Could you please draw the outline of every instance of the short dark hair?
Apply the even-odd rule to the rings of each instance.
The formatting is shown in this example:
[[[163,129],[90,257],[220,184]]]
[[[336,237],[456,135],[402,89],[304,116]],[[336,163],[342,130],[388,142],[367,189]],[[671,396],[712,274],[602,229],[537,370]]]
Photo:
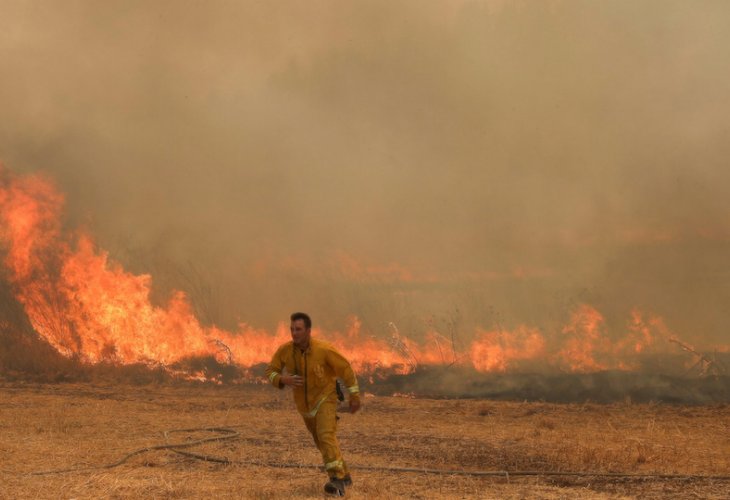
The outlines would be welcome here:
[[[303,320],[306,328],[308,329],[311,328],[312,324],[311,318],[308,314],[301,312],[296,312],[291,314],[290,318],[291,322],[293,322],[297,320]]]

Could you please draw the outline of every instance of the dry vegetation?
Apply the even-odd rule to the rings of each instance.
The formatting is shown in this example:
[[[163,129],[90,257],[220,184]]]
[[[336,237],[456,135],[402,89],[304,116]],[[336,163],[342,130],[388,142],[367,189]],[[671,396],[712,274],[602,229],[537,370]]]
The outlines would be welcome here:
[[[6,381],[0,384],[0,441],[2,498],[322,498],[323,473],[313,468],[276,468],[240,462],[257,461],[285,464],[319,464],[319,457],[295,411],[287,393],[264,386],[127,386],[67,384],[45,385]],[[362,414],[342,416],[340,434],[345,455],[354,468],[355,486],[347,492],[350,498],[408,497],[423,498],[457,497],[502,498],[728,498],[730,481],[699,479],[646,480],[591,477],[480,477],[357,470],[357,466],[386,466],[478,470],[516,470],[668,473],[730,475],[730,405],[685,407],[668,405],[511,403],[480,400],[429,400],[367,395]],[[119,467],[44,475],[28,475],[32,471],[111,464],[132,451],[146,446],[211,437],[199,431],[164,435],[167,430],[225,425],[241,433],[239,439],[202,445],[190,451],[224,457],[239,463],[228,465],[205,462],[163,450],[138,454]]]

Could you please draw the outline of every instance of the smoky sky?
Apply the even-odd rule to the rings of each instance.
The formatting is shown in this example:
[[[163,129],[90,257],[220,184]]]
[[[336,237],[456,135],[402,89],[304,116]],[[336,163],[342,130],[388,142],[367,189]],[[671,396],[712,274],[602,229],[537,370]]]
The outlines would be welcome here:
[[[660,315],[679,336],[700,343],[727,343],[730,290],[730,171],[728,164],[730,121],[730,5],[722,1],[502,1],[236,2],[222,1],[4,1],[0,6],[0,159],[14,172],[42,172],[54,178],[66,196],[66,224],[87,229],[102,248],[132,271],[152,273],[157,301],[175,287],[187,290],[204,320],[230,326],[240,320],[269,328],[295,309],[309,310],[320,323],[340,328],[348,314],[357,314],[375,334],[392,320],[415,332],[430,322],[459,322],[468,335],[473,325],[558,325],[575,303],[591,303],[606,316],[609,328],[623,330],[632,307]]]

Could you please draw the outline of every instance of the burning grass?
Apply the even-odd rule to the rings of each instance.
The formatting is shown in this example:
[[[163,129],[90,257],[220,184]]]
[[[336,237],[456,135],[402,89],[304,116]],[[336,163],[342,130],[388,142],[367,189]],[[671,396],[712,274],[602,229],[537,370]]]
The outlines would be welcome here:
[[[214,366],[234,366],[246,370],[267,361],[279,345],[290,339],[285,322],[268,331],[242,322],[227,330],[197,316],[191,297],[181,290],[171,290],[166,300],[152,300],[152,275],[131,273],[107,251],[97,245],[91,234],[66,227],[63,214],[64,196],[53,181],[41,175],[18,175],[0,166],[0,344],[4,343],[5,330],[19,329],[30,337],[39,336],[58,353],[87,364],[146,365],[185,372],[193,378],[212,378],[204,372]],[[485,373],[505,373],[544,372],[585,374],[609,371],[639,371],[650,356],[664,356],[681,349],[691,357],[700,375],[727,375],[725,365],[678,338],[660,316],[634,308],[623,322],[611,324],[595,306],[576,302],[561,321],[540,325],[515,324],[504,329],[500,322],[460,324],[458,309],[441,333],[433,320],[402,335],[392,318],[380,317],[388,323],[365,329],[357,311],[351,311],[344,327],[326,331],[315,328],[315,336],[331,341],[353,365],[358,374],[370,374],[381,369],[407,375],[422,367],[459,367]],[[236,368],[224,370],[213,378],[218,381],[236,376]],[[0,345],[0,356],[13,362],[12,349]],[[28,356],[29,372],[38,372],[37,362]],[[703,346],[721,352],[728,346]]]
[[[0,387],[0,438],[2,498],[117,498],[140,497],[173,498],[228,497],[261,498],[320,498],[324,474],[316,469],[278,468],[242,463],[248,461],[284,464],[319,464],[319,456],[290,402],[290,395],[264,386],[160,385],[138,386],[71,384],[42,385],[6,381]],[[340,436],[346,457],[353,466],[409,467],[478,470],[519,470],[730,475],[730,405],[694,406],[619,403],[607,405],[500,402],[491,400],[440,400],[366,395],[364,412],[355,416],[342,414]],[[353,498],[394,497],[579,498],[724,498],[729,482],[706,480],[634,480],[591,477],[477,477],[354,470],[356,484],[347,494]],[[202,445],[191,451],[232,459],[233,465],[206,463],[163,450],[142,453],[116,468],[36,476],[19,473],[114,463],[134,449],[166,443],[165,430],[211,426],[231,427],[240,433],[240,439]],[[167,435],[168,442],[185,442],[210,436],[193,431]]]

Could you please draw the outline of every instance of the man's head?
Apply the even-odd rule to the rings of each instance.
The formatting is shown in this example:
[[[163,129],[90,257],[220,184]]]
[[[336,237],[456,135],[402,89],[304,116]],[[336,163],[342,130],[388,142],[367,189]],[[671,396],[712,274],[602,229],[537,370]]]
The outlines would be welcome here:
[[[290,329],[291,334],[294,345],[300,349],[305,350],[309,345],[311,334],[311,318],[306,313],[300,312],[296,312],[290,315],[291,322]]]

